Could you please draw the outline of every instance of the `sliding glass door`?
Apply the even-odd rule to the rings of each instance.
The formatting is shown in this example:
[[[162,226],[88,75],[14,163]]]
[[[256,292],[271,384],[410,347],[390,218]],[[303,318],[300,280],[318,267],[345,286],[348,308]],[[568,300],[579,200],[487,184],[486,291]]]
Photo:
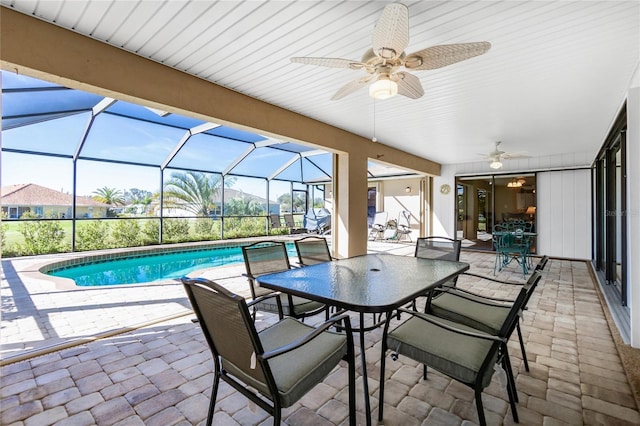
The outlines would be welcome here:
[[[536,174],[520,174],[516,175],[495,175],[456,178],[457,200],[457,238],[463,240],[463,247],[485,250],[493,250],[492,241],[492,230],[495,225],[516,221],[523,221],[531,224],[531,229],[535,233],[536,211]]]
[[[626,195],[626,112],[622,112],[597,159],[593,174],[595,185],[594,202],[594,221],[595,235],[594,262],[596,269],[606,283],[614,288],[620,298],[622,305],[627,305],[627,289],[626,270],[627,266]]]

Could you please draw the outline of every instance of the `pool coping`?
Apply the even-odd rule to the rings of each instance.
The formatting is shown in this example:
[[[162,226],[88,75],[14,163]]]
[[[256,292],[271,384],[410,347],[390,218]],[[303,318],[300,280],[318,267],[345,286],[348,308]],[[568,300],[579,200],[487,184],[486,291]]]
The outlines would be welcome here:
[[[88,263],[96,263],[130,257],[142,257],[152,255],[159,255],[179,251],[202,251],[213,248],[233,247],[250,244],[261,241],[292,241],[296,238],[285,236],[270,236],[261,238],[257,237],[248,238],[180,243],[135,247],[107,249],[93,251],[62,253],[58,254],[65,257],[56,260],[50,259],[34,265],[32,270],[23,272],[32,278],[39,279],[44,279],[53,283],[58,290],[82,289],[89,289],[96,288],[96,286],[78,286],[73,279],[55,276],[47,273],[53,270]],[[117,284],[117,287],[148,285],[163,285],[180,282],[176,279],[165,279],[146,283],[122,284]],[[101,288],[107,288],[111,286],[97,286]]]

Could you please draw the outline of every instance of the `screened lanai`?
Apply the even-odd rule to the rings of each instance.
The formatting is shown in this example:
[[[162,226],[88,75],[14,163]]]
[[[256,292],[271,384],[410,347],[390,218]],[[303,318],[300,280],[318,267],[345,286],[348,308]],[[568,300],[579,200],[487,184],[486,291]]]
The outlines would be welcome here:
[[[3,214],[6,219],[25,220],[63,220],[71,225],[69,243],[72,250],[76,250],[77,221],[153,218],[157,225],[148,225],[147,243],[175,241],[167,236],[165,220],[214,219],[210,225],[199,225],[207,232],[196,239],[229,238],[251,234],[261,235],[278,232],[269,215],[293,214],[298,227],[304,227],[307,216],[321,208],[331,212],[333,155],[328,151],[247,131],[236,127],[171,113],[61,86],[53,83],[2,70],[2,156]],[[68,195],[70,200],[65,207],[55,207],[47,200],[54,195],[40,188],[40,199],[33,199],[34,195],[10,198],[6,195],[21,186],[31,184]],[[368,170],[368,178],[411,177],[410,172],[370,160]],[[86,199],[102,195],[108,190],[123,195],[114,203],[106,199],[108,206],[84,206]],[[197,177],[205,178],[214,192],[205,196],[197,188]],[[189,193],[190,197],[175,197],[176,187],[167,192],[177,176],[183,179],[180,191]],[[197,199],[206,196],[211,200]]]

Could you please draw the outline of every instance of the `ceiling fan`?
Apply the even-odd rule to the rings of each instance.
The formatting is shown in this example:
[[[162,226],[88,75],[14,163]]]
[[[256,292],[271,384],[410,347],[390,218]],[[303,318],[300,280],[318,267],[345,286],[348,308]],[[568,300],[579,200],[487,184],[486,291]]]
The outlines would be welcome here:
[[[374,28],[371,48],[366,51],[360,61],[340,58],[308,57],[292,57],[291,62],[328,67],[366,70],[367,75],[350,82],[338,90],[331,99],[338,100],[371,83],[368,94],[376,99],[385,99],[398,94],[414,99],[420,98],[425,93],[418,77],[403,70],[429,70],[439,68],[486,53],[491,47],[490,42],[478,42],[432,46],[407,55],[404,51],[409,41],[409,24],[408,8],[399,2],[386,5]]]
[[[509,153],[501,150],[499,147],[502,142],[500,141],[496,141],[494,150],[488,154],[483,157],[490,161],[490,168],[495,169],[499,169],[503,167],[502,160],[506,159],[523,158],[528,157],[521,153]]]

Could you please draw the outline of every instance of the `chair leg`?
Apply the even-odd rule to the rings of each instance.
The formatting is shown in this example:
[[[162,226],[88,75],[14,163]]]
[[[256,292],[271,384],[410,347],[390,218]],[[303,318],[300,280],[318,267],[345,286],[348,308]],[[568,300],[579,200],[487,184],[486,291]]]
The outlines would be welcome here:
[[[423,379],[426,380],[427,380],[427,376],[428,368],[426,364],[423,364]]]
[[[518,401],[517,391],[515,387],[515,384],[511,370],[508,360],[508,355],[503,358],[503,368],[508,369],[507,376],[511,379],[507,381],[507,392],[509,397],[509,401],[512,412],[513,419],[515,423],[519,423],[519,418],[516,405]]]
[[[512,367],[508,353],[505,346],[505,354],[502,361],[503,367],[507,376],[508,384],[510,384],[513,391],[513,395],[515,402],[519,402],[519,398],[516,391],[515,379],[514,379]]]
[[[481,396],[482,391],[479,389],[475,389],[475,397],[478,415],[479,421],[480,426],[486,426],[486,422],[482,403]]]
[[[274,408],[273,419],[273,425],[276,426],[280,426],[281,422],[281,408],[278,406]]]
[[[526,371],[529,372],[529,367],[524,344],[521,330],[520,326],[519,319],[516,325],[517,335],[518,333],[519,342]]]
[[[216,400],[220,377],[219,376],[219,372],[216,370],[214,373],[214,382],[212,388],[208,413],[206,425],[211,426],[213,418],[215,407]]]

